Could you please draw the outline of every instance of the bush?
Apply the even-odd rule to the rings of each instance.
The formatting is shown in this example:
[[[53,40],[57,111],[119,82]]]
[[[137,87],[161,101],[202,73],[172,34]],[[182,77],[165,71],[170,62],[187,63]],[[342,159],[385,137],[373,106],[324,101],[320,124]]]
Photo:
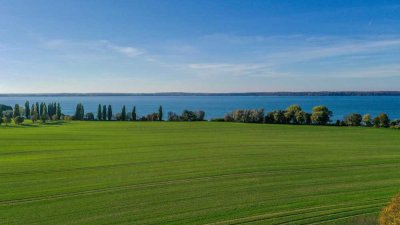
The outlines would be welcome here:
[[[389,204],[389,205],[384,208],[381,212],[379,220],[379,224],[382,225],[395,225],[400,224],[400,194],[396,195],[398,196],[395,196]]]

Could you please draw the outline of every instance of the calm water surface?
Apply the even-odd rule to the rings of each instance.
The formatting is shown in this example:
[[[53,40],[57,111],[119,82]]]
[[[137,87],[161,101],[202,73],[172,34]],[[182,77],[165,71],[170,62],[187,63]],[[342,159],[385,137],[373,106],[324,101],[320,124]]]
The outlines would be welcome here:
[[[302,106],[303,110],[311,111],[312,107],[318,105],[325,105],[334,113],[333,120],[342,119],[346,114],[354,112],[363,114],[368,113],[374,116],[382,112],[387,113],[392,119],[396,118],[400,118],[400,96],[85,96],[77,97],[0,97],[0,104],[13,105],[17,103],[23,105],[27,99],[31,104],[36,101],[53,102],[60,102],[62,106],[64,114],[73,115],[77,103],[83,103],[85,107],[85,112],[92,112],[96,114],[97,110],[98,104],[112,104],[114,113],[120,111],[123,105],[127,105],[127,111],[131,111],[133,106],[136,105],[138,115],[144,115],[158,110],[159,105],[163,106],[165,116],[169,110],[179,113],[185,109],[206,111],[206,119],[221,117],[226,113],[239,108],[247,109],[256,108],[263,108],[267,111],[271,111],[277,109],[284,109],[292,104],[298,104]]]

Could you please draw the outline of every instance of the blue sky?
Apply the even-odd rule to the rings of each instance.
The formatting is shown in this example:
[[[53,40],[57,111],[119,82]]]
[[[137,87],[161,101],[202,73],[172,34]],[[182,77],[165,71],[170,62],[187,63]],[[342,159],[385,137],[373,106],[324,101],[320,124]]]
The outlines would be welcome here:
[[[198,92],[306,91],[342,91],[399,90],[400,78],[400,1],[289,1],[245,0],[235,1],[177,0],[159,1],[150,0],[136,1],[76,1],[0,0],[0,93],[96,92],[168,92],[173,91]]]

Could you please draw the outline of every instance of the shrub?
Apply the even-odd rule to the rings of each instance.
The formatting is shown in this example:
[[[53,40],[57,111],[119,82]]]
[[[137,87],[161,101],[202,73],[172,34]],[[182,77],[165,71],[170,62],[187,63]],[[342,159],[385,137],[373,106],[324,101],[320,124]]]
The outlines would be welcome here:
[[[389,204],[389,205],[384,208],[381,212],[379,220],[379,224],[382,225],[395,225],[400,224],[400,194],[396,195],[398,196],[395,196]]]

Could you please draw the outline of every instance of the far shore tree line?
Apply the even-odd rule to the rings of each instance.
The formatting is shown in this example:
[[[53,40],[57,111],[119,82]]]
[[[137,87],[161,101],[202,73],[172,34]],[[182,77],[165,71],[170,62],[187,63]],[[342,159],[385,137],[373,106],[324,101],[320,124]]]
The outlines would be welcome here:
[[[226,114],[223,118],[214,118],[209,121],[218,122],[262,123],[271,124],[317,125],[354,126],[379,127],[387,128],[388,127],[400,129],[400,120],[390,120],[387,114],[382,113],[373,118],[370,114],[363,115],[356,113],[352,113],[345,116],[343,120],[331,121],[333,113],[325,106],[315,106],[311,113],[305,112],[299,105],[295,104],[290,106],[285,110],[276,110],[265,113],[264,109],[238,109]],[[13,120],[16,125],[24,123],[25,119],[30,119],[34,124],[38,121],[45,123],[48,121],[69,120],[104,121],[163,121],[164,115],[162,106],[159,106],[158,111],[143,116],[139,116],[136,111],[136,106],[133,106],[129,112],[124,105],[120,112],[114,114],[112,106],[99,104],[96,115],[90,111],[86,113],[83,104],[77,104],[74,115],[63,115],[60,103],[37,103],[30,105],[29,101],[26,101],[24,108],[17,103],[14,108],[0,104],[0,123],[10,124]],[[167,117],[167,121],[205,121],[205,112],[200,110],[196,111],[185,110],[180,114],[173,112],[168,112]]]

